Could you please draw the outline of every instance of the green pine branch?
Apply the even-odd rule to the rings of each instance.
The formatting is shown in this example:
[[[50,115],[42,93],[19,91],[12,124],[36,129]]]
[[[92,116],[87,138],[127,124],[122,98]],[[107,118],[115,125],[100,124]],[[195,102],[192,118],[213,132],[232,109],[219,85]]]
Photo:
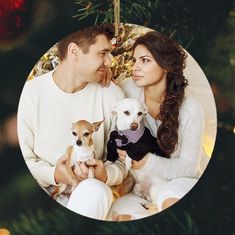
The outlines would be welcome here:
[[[171,213],[169,216],[165,216],[160,223],[153,223],[153,219],[133,221],[130,223],[103,223],[85,218],[75,214],[66,209],[57,208],[50,211],[47,211],[39,209],[34,212],[30,211],[19,215],[17,219],[8,224],[7,228],[14,235],[42,235],[46,234],[55,235],[85,234],[102,235],[123,234],[127,235],[140,234],[144,234],[153,235],[157,234],[162,235],[173,235],[169,228],[176,227],[175,234],[188,235],[199,235],[199,230],[197,225],[190,215],[185,212],[183,216],[179,217]],[[89,226],[92,222],[95,226]]]
[[[81,0],[76,0],[75,3],[78,7],[77,14],[73,17],[79,19],[77,20],[82,20],[90,16],[95,18],[94,24],[113,23],[114,19],[113,1],[111,0],[106,1],[98,0],[91,1]],[[121,1],[120,6],[120,21],[123,23],[139,20],[144,21],[149,21],[151,18],[151,13],[153,8],[158,1],[154,0],[155,1],[146,1],[138,0],[133,2],[132,0],[128,0],[124,1]]]

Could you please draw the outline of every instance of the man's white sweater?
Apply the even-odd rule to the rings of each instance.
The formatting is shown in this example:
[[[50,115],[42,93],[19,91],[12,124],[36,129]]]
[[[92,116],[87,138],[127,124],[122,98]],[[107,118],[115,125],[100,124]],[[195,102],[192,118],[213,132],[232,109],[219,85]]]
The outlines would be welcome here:
[[[111,109],[116,101],[124,98],[124,94],[120,88],[112,83],[109,88],[102,88],[98,83],[89,83],[86,87],[79,91],[74,93],[65,93],[57,86],[52,77],[53,71],[26,82],[21,95],[18,111],[18,133],[21,150],[27,165],[32,174],[41,186],[46,187],[52,185],[56,185],[54,178],[55,165],[57,160],[65,153],[67,147],[71,145],[72,135],[71,131],[72,123],[82,119],[92,122],[96,122],[105,119],[104,123],[100,127],[98,131],[93,134],[95,150],[96,150],[96,158],[104,160],[104,152],[109,132],[114,124]],[[114,164],[105,163],[108,175],[108,179],[106,183],[109,185],[114,185],[120,183],[127,173],[123,164],[119,161]]]

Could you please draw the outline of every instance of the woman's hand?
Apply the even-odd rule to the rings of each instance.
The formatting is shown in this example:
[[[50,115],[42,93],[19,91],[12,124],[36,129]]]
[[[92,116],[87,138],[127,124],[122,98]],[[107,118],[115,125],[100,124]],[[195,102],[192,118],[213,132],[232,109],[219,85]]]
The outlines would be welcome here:
[[[148,158],[148,157],[146,154],[142,159],[138,161],[132,160],[132,169],[135,170],[141,169],[145,164]]]
[[[119,149],[117,149],[117,151],[119,158],[121,161],[125,161],[126,155],[127,155],[126,151]]]
[[[142,168],[147,160],[148,159],[147,154],[142,158],[142,159],[138,161],[132,160],[132,167],[130,167],[134,170],[136,170]],[[127,154],[126,151],[119,149],[117,149],[117,152],[119,156],[119,159],[123,162],[124,162]]]

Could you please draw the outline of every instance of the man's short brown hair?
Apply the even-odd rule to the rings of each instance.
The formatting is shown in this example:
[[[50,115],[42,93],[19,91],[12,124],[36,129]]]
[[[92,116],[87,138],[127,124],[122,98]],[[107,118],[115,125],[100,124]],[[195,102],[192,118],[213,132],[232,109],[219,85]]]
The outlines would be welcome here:
[[[105,25],[97,25],[86,28],[83,29],[75,32],[62,39],[62,40],[58,42],[58,51],[59,57],[61,61],[66,58],[67,54],[68,46],[72,42],[77,44],[82,50],[84,53],[88,53],[91,45],[95,44],[97,35],[104,35],[110,40],[113,36],[114,33],[113,26],[114,25],[108,24]]]

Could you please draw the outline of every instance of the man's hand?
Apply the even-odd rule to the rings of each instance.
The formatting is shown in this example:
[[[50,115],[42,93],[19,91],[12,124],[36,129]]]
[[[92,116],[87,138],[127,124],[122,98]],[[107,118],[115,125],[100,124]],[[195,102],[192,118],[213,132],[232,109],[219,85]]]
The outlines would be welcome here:
[[[78,181],[80,182],[88,178],[88,168],[85,163],[86,162],[77,162],[77,163],[74,168],[74,172],[77,177]]]
[[[100,82],[101,86],[104,87],[109,87],[109,86],[111,82],[112,81],[116,83],[112,78],[112,72],[110,68],[107,68],[106,72],[103,78]]]
[[[105,167],[103,161],[96,159],[91,159],[93,160],[89,160],[86,162],[88,166],[93,166],[94,168],[94,172],[95,178],[104,182],[108,181],[107,180],[107,172]]]
[[[56,165],[54,175],[55,182],[58,184],[63,183],[61,184],[66,184],[71,185],[72,183],[71,177],[68,175],[66,167],[66,163],[65,163],[67,159],[67,155],[64,155],[58,159]]]
[[[66,165],[67,155],[63,155],[63,156],[59,158],[56,164],[56,166],[54,174],[55,182],[58,184],[63,183],[61,184],[65,184],[72,185],[73,181],[72,182],[72,178],[68,173],[66,167],[67,167]],[[77,177],[77,181],[80,182],[88,178],[88,168],[84,162],[78,162],[75,166],[73,170],[75,174]]]

